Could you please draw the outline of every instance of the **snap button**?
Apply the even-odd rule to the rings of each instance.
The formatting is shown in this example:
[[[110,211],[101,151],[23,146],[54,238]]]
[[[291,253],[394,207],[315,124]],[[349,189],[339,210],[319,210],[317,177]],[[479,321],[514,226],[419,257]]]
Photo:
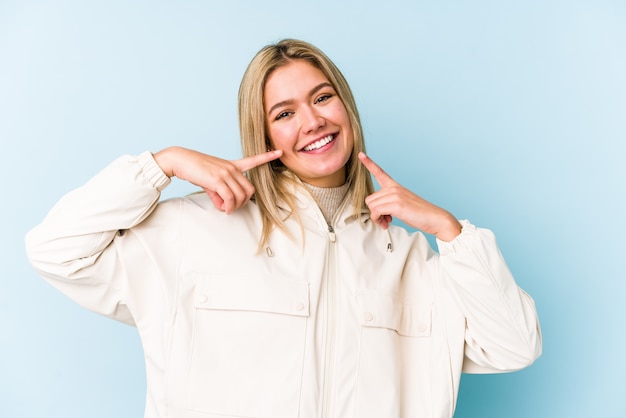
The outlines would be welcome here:
[[[418,326],[418,331],[421,332],[421,333],[426,331],[427,329],[427,325],[424,323],[419,323]]]
[[[369,322],[373,320],[373,314],[370,312],[364,312],[363,315],[363,320]]]
[[[300,311],[304,310],[305,306],[304,303],[300,302],[297,302],[295,305],[295,309],[298,311]]]

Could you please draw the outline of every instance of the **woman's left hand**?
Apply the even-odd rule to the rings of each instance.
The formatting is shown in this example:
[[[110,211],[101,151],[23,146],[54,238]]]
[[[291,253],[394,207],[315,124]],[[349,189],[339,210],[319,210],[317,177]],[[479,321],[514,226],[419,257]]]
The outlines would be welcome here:
[[[417,228],[427,233],[432,234],[442,241],[452,241],[461,231],[461,225],[453,215],[444,209],[432,204],[399,184],[372,160],[363,153],[359,153],[359,159],[379,183],[380,189],[367,197],[365,202],[370,210],[370,218],[386,230],[394,216],[412,227]]]

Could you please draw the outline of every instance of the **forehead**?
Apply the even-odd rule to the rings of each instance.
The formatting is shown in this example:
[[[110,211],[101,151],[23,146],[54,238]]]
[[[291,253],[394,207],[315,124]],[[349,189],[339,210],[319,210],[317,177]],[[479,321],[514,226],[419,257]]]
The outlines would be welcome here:
[[[294,98],[300,94],[308,92],[313,87],[324,82],[328,83],[329,81],[322,71],[307,61],[303,60],[295,60],[275,69],[269,76],[266,81],[264,89],[264,96],[268,105],[267,101],[272,99],[281,100],[285,100]]]

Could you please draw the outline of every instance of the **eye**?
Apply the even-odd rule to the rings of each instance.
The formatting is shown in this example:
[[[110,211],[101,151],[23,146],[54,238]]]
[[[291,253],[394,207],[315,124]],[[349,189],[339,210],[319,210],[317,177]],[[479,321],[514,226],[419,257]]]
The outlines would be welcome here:
[[[315,102],[316,104],[319,103],[326,101],[332,97],[333,95],[328,93],[327,94],[323,94],[316,99]]]
[[[280,112],[275,118],[275,120],[279,120],[286,117],[290,116],[293,112],[287,111],[283,111],[285,112]]]

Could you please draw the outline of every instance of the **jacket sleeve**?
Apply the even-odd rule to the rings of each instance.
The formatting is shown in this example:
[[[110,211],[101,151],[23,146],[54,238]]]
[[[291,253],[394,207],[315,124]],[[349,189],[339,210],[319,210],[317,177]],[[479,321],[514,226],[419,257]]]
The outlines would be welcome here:
[[[542,348],[541,333],[534,301],[528,294],[518,287],[496,243],[495,237],[491,231],[477,228],[466,221],[462,221],[463,229],[461,234],[450,242],[437,241],[440,253],[440,263],[443,279],[452,293],[465,318],[465,359],[462,371],[469,373],[489,373],[519,370],[531,364],[540,356]]]
[[[148,151],[136,157],[126,156],[119,158],[81,187],[65,195],[51,210],[42,223],[26,234],[26,251],[31,263],[39,273],[61,291],[81,305],[93,311],[133,325],[133,320],[124,303],[124,267],[122,259],[112,242],[116,236],[142,222],[157,206],[161,190],[169,184],[170,180],[162,171]]]

